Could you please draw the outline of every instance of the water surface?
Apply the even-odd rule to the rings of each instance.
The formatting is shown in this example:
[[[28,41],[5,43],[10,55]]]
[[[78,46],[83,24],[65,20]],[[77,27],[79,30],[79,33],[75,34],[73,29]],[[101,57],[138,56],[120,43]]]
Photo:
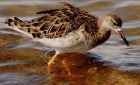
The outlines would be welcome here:
[[[109,63],[114,65],[114,64],[118,66],[118,69],[126,71],[139,71],[140,69],[140,1],[138,0],[71,0],[72,3],[82,9],[86,10],[91,14],[97,16],[99,16],[104,15],[109,13],[116,14],[122,18],[123,20],[123,29],[127,36],[128,41],[130,42],[130,46],[129,47],[125,46],[121,39],[120,40],[119,36],[114,34],[107,42],[100,46],[91,50],[90,53],[92,53],[94,57],[98,57],[100,61],[107,62],[111,62]],[[35,58],[40,56],[42,60],[43,53],[47,50],[51,50],[45,47],[41,44],[36,42],[33,42],[20,34],[19,33],[14,31],[9,28],[3,23],[5,19],[11,16],[17,16],[22,19],[25,20],[29,20],[37,16],[39,16],[34,13],[40,10],[50,9],[63,6],[56,0],[52,0],[54,1],[49,0],[45,1],[45,0],[36,1],[38,0],[32,1],[26,1],[22,0],[22,1],[15,0],[11,1],[12,0],[2,1],[0,3],[0,44],[1,50],[0,55],[1,53],[0,67],[11,66],[13,66],[19,64],[26,64],[32,62],[40,62]],[[40,76],[35,74],[31,75],[20,73],[15,72],[9,73],[2,72],[1,74],[0,72],[0,84],[3,85],[27,85],[22,83],[24,82],[28,83],[28,85],[39,85],[34,83],[41,81],[42,76],[41,78]],[[15,62],[15,60],[17,61],[19,62]]]

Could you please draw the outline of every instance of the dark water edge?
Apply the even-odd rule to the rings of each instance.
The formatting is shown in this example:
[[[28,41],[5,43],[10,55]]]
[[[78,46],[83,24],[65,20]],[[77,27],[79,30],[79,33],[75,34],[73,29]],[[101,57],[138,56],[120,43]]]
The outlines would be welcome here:
[[[5,1],[4,0],[0,2],[0,42],[0,85],[79,85],[136,85],[140,85],[140,45],[140,1],[138,0],[81,0],[72,0],[71,2],[82,9],[89,11],[93,15],[99,16],[110,13],[116,14],[122,18],[124,23],[123,25],[123,29],[126,34],[131,46],[129,47],[124,46],[123,43],[118,36],[114,35],[104,44],[90,51],[91,54],[83,55],[72,53],[74,54],[63,54],[57,58],[57,60],[55,64],[49,67],[48,68],[47,63],[50,58],[46,54],[46,52],[51,51],[39,43],[33,42],[24,37],[17,33],[7,27],[7,25],[3,24],[6,18],[13,16],[17,16],[24,20],[29,20],[40,15],[35,14],[37,11],[62,7],[63,5],[56,0],[50,1],[51,0],[44,1],[46,0],[36,1],[27,1],[21,0],[23,1],[13,0],[14,1],[9,0]],[[72,75],[69,77],[67,69],[63,66],[65,66],[72,71]],[[52,72],[50,76],[48,73],[48,70]],[[66,62],[65,64],[62,60]],[[86,56],[91,56],[89,57]]]

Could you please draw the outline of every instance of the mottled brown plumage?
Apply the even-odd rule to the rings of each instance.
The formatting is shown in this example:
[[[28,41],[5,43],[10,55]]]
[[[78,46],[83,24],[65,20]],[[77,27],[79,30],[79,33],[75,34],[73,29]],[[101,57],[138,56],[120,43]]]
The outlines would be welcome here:
[[[85,24],[86,28],[86,30],[88,33],[92,33],[97,31],[98,29],[96,19],[97,21],[97,18],[88,14],[87,12],[79,9],[80,8],[73,7],[73,6],[69,4],[65,4],[64,8],[59,9],[55,9],[44,11],[37,12],[37,14],[44,14],[44,15],[38,18],[36,18],[27,23],[23,22],[23,21],[15,17],[13,21],[14,21],[14,25],[17,26],[23,30],[27,30],[27,32],[32,33],[33,37],[38,38],[44,38],[42,37],[51,38],[56,38],[64,36],[68,33],[79,28],[82,24]],[[9,19],[8,21],[8,25],[11,26],[12,19]],[[40,36],[35,36],[38,35]],[[33,29],[34,28],[36,29]]]
[[[15,17],[11,19],[8,19],[6,23],[10,26],[12,26],[16,30],[24,34],[26,34],[32,37],[32,39],[37,41],[40,42],[48,47],[53,48],[56,50],[56,55],[52,58],[48,64],[50,64],[54,62],[55,58],[58,53],[71,52],[78,52],[82,53],[87,51],[103,43],[110,37],[111,33],[111,31],[114,31],[120,34],[122,39],[123,39],[126,44],[129,45],[129,44],[124,35],[121,29],[120,29],[122,25],[122,21],[118,16],[114,15],[106,15],[102,17],[96,17],[92,15],[85,11],[73,6],[73,5],[66,3],[65,3],[64,7],[59,9],[54,9],[43,11],[38,12],[36,13],[43,16],[30,20],[32,21],[23,21]]]

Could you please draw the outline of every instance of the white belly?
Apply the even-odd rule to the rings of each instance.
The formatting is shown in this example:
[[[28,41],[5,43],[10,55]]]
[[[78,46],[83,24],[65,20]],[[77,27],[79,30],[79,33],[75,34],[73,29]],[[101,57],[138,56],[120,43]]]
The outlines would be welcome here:
[[[91,48],[84,43],[85,42],[82,42],[78,43],[74,46],[69,47],[65,48],[57,48],[56,51],[60,52],[58,53],[71,52],[76,52],[83,53],[91,49]]]
[[[60,52],[80,52],[87,51],[89,49],[87,45],[86,47],[85,40],[85,38],[82,32],[82,30],[77,30],[77,31],[69,33],[69,34],[65,36],[60,38],[55,38],[51,39],[47,38],[37,39],[34,40],[38,41],[48,47],[53,48]]]

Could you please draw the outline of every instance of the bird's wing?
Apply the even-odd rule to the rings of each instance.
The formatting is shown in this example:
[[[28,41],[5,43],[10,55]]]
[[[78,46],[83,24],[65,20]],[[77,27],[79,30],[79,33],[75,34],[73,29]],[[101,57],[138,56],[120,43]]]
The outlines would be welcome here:
[[[89,32],[93,32],[97,31],[97,24],[96,22],[97,18],[87,13],[87,12],[80,9],[68,3],[65,3],[64,6],[64,8],[60,9],[55,9],[43,11],[38,12],[38,14],[45,14],[44,16],[33,20],[33,21],[40,22],[46,23],[39,29],[41,30],[43,35],[45,35],[46,38],[56,38],[61,37],[75,30],[79,29],[79,27],[83,24],[85,24],[86,28],[86,31]]]
[[[75,7],[70,4],[65,4],[65,7],[61,9],[56,9],[44,11],[38,12],[38,14],[46,13],[45,14],[45,15],[38,18],[36,18],[32,20],[29,22],[25,22],[17,18],[14,19],[13,22],[15,26],[21,30],[25,31],[30,34],[35,38],[56,38],[64,36],[73,31],[79,29],[81,25],[85,23],[86,28],[87,32],[91,32],[95,30],[96,30],[96,17],[90,15],[86,12],[82,11],[78,8]]]
[[[54,9],[45,11],[41,11],[36,14],[46,14],[43,16],[32,20],[32,23],[41,23],[44,25],[41,25],[39,30],[41,31],[38,31],[42,33],[40,34],[44,36],[47,38],[56,38],[61,37],[69,33],[74,30],[78,29],[82,23],[81,22],[79,23],[77,22],[79,18],[78,16],[80,16],[80,9],[77,8],[72,6],[73,5],[67,4],[64,5],[67,6],[61,9]]]

